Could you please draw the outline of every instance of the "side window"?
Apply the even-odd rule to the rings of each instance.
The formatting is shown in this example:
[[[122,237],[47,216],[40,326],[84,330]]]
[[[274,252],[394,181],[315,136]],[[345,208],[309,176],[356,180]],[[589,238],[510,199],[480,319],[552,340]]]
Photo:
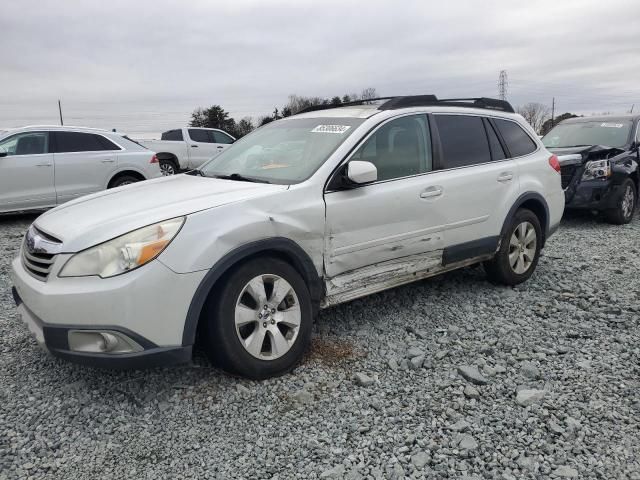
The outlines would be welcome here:
[[[207,130],[199,129],[189,129],[188,131],[190,139],[195,142],[206,143],[214,143],[209,135]]]
[[[533,152],[537,149],[537,145],[530,137],[516,122],[500,119],[493,119],[500,132],[512,157],[516,157],[526,155]]]
[[[25,133],[17,134],[0,141],[0,148],[6,151],[8,156],[28,155],[32,155],[48,153],[48,134],[45,132],[29,132]]]
[[[233,138],[228,135],[225,133],[218,131],[209,131],[213,138],[213,143],[225,144],[229,144],[233,143]]]
[[[102,149],[106,151],[117,150],[121,150],[121,148],[119,147],[114,143],[112,141],[101,135],[94,135],[97,137],[98,141],[102,146],[103,147]]]
[[[485,119],[485,124],[489,140],[489,142],[493,160],[502,160],[506,158],[506,155],[502,146],[493,127],[489,121]]]
[[[432,161],[430,135],[427,119],[425,115],[416,115],[398,118],[383,125],[352,155],[351,160],[371,161],[378,169],[378,180],[387,180],[424,173],[432,170]]]
[[[491,158],[487,136],[481,117],[464,115],[438,115],[434,115],[440,139],[443,155],[443,168],[446,169],[469,166],[489,162]]]
[[[174,141],[183,141],[183,137],[182,130],[180,129],[175,129],[177,130],[172,130],[162,133],[161,138],[161,140]]]
[[[54,132],[55,138],[55,153],[61,153],[84,152],[92,151],[119,150],[117,146],[100,135],[78,132],[70,132],[58,131]]]

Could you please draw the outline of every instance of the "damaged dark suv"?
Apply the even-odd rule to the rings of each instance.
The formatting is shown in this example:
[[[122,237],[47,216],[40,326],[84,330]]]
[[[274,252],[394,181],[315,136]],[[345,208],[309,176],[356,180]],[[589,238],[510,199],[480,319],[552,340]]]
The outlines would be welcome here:
[[[543,137],[542,141],[546,148],[557,155],[561,166],[562,187],[565,190],[566,209],[585,209],[602,212],[608,221],[615,224],[625,224],[631,221],[636,207],[640,182],[639,168],[640,160],[640,136],[639,127],[640,115],[626,115],[628,116],[584,117],[568,119],[559,124]]]

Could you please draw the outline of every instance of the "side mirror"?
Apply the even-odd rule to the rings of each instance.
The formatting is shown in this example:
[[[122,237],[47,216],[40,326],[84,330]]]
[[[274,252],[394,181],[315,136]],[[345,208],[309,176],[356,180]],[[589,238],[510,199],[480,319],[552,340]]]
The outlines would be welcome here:
[[[352,182],[356,184],[363,184],[373,182],[377,180],[377,168],[373,163],[366,161],[360,161],[352,160],[347,165],[346,177]]]

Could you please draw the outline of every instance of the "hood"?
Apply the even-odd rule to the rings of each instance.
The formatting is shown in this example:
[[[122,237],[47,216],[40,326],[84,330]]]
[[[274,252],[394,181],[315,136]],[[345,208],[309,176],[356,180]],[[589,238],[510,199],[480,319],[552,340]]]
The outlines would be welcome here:
[[[84,249],[139,228],[168,219],[191,214],[196,212],[285,190],[289,186],[227,180],[187,175],[177,175],[132,184],[86,196],[64,204],[49,211],[35,220],[35,227],[63,242],[63,251],[69,253]]]
[[[590,160],[599,160],[611,158],[625,152],[625,150],[620,148],[601,145],[590,145],[588,146],[567,147],[559,148],[546,148],[552,153],[556,154],[561,165],[580,164]]]

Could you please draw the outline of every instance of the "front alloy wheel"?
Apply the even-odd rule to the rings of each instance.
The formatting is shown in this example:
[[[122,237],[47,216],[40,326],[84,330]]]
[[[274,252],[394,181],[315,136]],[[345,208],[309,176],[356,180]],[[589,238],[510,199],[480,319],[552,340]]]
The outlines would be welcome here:
[[[215,285],[207,301],[200,321],[203,328],[203,339],[207,353],[213,363],[232,373],[255,379],[262,379],[287,373],[300,361],[311,339],[313,316],[311,297],[305,281],[295,268],[281,259],[268,257],[250,260],[234,268]]]
[[[175,163],[171,160],[160,160],[160,169],[163,176],[168,176],[175,175],[177,172],[177,168]]]
[[[271,360],[281,357],[289,351],[297,338],[301,322],[301,312],[298,298],[292,286],[283,278],[277,275],[259,275],[246,284],[238,298],[235,309],[235,325],[238,338],[243,346],[253,357],[264,360]]]
[[[616,206],[606,212],[606,217],[609,222],[618,225],[627,224],[632,221],[636,206],[637,201],[636,197],[637,187],[633,180],[627,178],[619,187],[619,195],[616,201]]]

